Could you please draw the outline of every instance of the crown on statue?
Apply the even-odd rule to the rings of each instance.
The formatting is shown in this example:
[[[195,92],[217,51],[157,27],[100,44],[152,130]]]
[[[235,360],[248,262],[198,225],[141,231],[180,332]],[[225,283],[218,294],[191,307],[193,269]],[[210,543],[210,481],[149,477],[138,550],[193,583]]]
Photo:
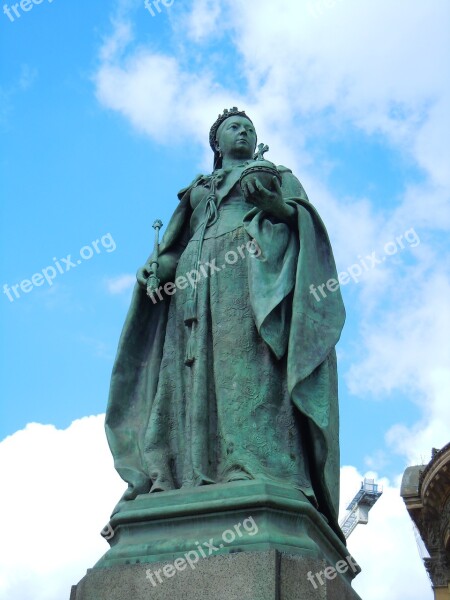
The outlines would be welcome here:
[[[246,111],[239,111],[237,107],[233,107],[230,109],[224,109],[223,113],[219,114],[218,118],[212,126],[210,130],[209,140],[211,148],[215,153],[216,149],[216,139],[217,131],[221,124],[228,118],[234,116],[242,116],[246,118],[253,124],[251,120],[245,112]]]

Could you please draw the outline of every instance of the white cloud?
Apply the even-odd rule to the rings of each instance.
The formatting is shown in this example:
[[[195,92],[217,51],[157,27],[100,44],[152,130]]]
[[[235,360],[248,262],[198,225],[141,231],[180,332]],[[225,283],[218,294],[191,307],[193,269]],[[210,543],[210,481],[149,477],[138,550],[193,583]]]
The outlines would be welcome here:
[[[357,0],[345,0],[325,11],[320,19],[314,18],[308,9],[313,2],[298,2],[283,0],[277,3],[268,1],[259,3],[257,12],[246,0],[228,0],[227,4],[239,48],[243,55],[245,71],[256,87],[288,93],[294,109],[315,113],[327,107],[346,115],[349,120],[357,120],[369,130],[379,128],[401,137],[424,116],[424,107],[448,90],[449,83],[441,77],[445,71],[445,49],[449,44],[446,28],[449,12],[447,2],[438,0],[425,4],[419,0],[400,0],[394,3],[385,0],[375,3]]]
[[[95,77],[97,97],[105,106],[121,113],[140,131],[164,145],[188,137],[204,149],[210,165],[210,155],[206,132],[219,110],[235,104],[245,108],[255,119],[261,139],[271,142],[271,154],[278,162],[292,166],[309,185],[308,190],[315,204],[336,213],[341,209],[341,236],[349,241],[358,228],[349,216],[358,210],[359,199],[349,199],[344,213],[341,200],[315,189],[314,179],[321,176],[307,147],[307,140],[350,126],[357,127],[369,135],[380,134],[401,153],[409,155],[430,177],[429,188],[404,197],[404,210],[417,227],[425,221],[427,226],[450,228],[449,183],[447,179],[450,151],[446,142],[450,133],[449,101],[450,95],[445,59],[450,47],[446,26],[450,5],[440,0],[429,2],[400,0],[394,4],[386,0],[375,3],[352,0],[339,1],[329,6],[318,0],[260,1],[257,10],[245,0],[225,0],[219,4],[207,0],[195,0],[189,10],[172,10],[170,16],[177,40],[173,53],[162,53],[150,45],[131,49],[125,56],[120,53],[101,64]],[[216,55],[229,51],[236,75],[235,86],[223,86],[224,63]],[[104,46],[109,49],[121,35],[126,23],[116,22],[110,39]],[[247,82],[246,94],[238,92],[239,81]],[[212,26],[220,18],[218,33],[211,37]],[[367,216],[367,221],[378,211],[375,204]],[[206,36],[213,41],[206,49],[202,44]],[[374,236],[365,240],[367,245],[374,246]],[[423,191],[427,196],[426,211],[423,200]]]
[[[104,43],[100,50],[100,59],[105,62],[108,62],[119,56],[126,47],[133,39],[132,24],[127,21],[122,21],[117,18],[113,20],[113,34],[105,38]]]
[[[133,287],[136,282],[136,276],[131,274],[126,274],[115,277],[109,278],[105,281],[108,293],[115,295],[130,291]]]
[[[428,372],[426,393],[424,390],[425,397],[423,418],[411,427],[407,427],[403,424],[397,424],[391,427],[386,435],[386,441],[393,450],[404,456],[409,464],[419,464],[423,462],[423,457],[429,455],[431,448],[435,447],[440,448],[447,444],[450,439],[449,425],[450,421],[450,404],[449,400],[450,380],[450,368],[437,367]]]
[[[194,5],[192,9],[188,14],[187,22],[184,22],[185,30],[190,39],[196,42],[200,42],[212,37],[219,35],[220,26],[218,20],[221,15],[221,5],[215,0],[198,0]]]
[[[412,524],[403,501],[399,494],[400,477],[393,484],[387,479],[378,479],[376,473],[367,473],[365,477],[373,477],[383,488],[383,494],[369,513],[369,523],[365,525],[358,525],[348,539],[349,551],[361,567],[362,571],[354,581],[353,587],[364,600],[400,600],[404,598],[411,600],[431,600],[433,596],[430,583],[417,547]],[[341,485],[342,509],[351,500],[359,489],[363,478],[354,467],[346,466],[341,469]]]
[[[433,276],[421,280],[411,279],[406,287],[389,290],[397,306],[379,316],[378,327],[368,329],[364,340],[370,351],[362,361],[351,370],[349,384],[354,392],[361,392],[370,389],[375,393],[381,392],[390,392],[396,388],[424,390],[431,387],[430,375],[438,368],[447,369],[450,362],[450,348],[447,342],[450,334],[450,316],[448,312],[448,295],[450,291],[450,279],[442,276]],[[406,353],[402,351],[406,346],[410,350]],[[407,284],[403,279],[401,284]]]
[[[348,385],[353,392],[361,396],[388,397],[395,402],[395,392],[401,392],[410,396],[411,400],[420,407],[422,414],[421,420],[412,427],[407,427],[401,423],[392,426],[387,434],[386,440],[390,448],[401,455],[410,463],[420,462],[420,457],[429,453],[431,448],[445,445],[449,440],[450,406],[448,395],[450,384],[450,347],[448,343],[450,336],[450,317],[448,307],[448,299],[450,292],[449,260],[441,257],[442,264],[438,260],[434,274],[420,273],[420,269],[413,274],[407,269],[408,276],[403,277],[388,288],[386,300],[394,304],[387,310],[379,309],[376,315],[376,328],[369,320],[364,328],[360,341],[363,347],[362,358],[352,366],[347,377]]]
[[[35,81],[38,76],[38,71],[37,69],[26,64],[22,64],[21,67],[20,78],[18,83],[18,87],[23,91],[27,90],[33,85]]]
[[[8,516],[2,522],[2,543],[0,547],[0,598],[7,600],[15,598],[22,600],[58,600],[69,597],[71,585],[77,583],[85,573],[107,550],[108,546],[98,533],[108,521],[109,515],[126,487],[115,472],[103,428],[104,415],[75,420],[66,430],[58,430],[53,425],[31,424],[0,442],[0,467],[5,484],[0,500],[1,513]]]
[[[98,533],[107,522],[109,514],[126,486],[115,473],[103,429],[103,415],[76,420],[66,430],[58,430],[52,425],[31,424],[0,442],[0,466],[3,478],[8,484],[0,499],[2,515],[11,515],[2,523],[2,544],[0,548],[0,598],[27,600],[60,600],[69,596],[71,585],[77,583],[104,553],[108,547]],[[355,580],[355,588],[365,600],[399,600],[406,597],[410,600],[424,600],[431,596],[429,583],[417,551],[410,521],[398,491],[398,485],[382,479],[384,493],[371,512],[368,526],[358,526],[349,539],[349,550],[364,570]],[[347,466],[341,470],[342,508],[355,495],[363,478],[354,467]]]

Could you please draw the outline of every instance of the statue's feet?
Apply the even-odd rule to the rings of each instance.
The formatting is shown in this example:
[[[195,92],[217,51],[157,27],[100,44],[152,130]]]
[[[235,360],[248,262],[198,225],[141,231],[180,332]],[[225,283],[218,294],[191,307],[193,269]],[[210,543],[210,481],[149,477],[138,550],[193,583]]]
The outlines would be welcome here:
[[[158,475],[154,480],[149,493],[163,492],[173,490],[175,489],[175,485],[171,476],[167,476]]]
[[[219,482],[212,479],[197,469],[194,469],[189,476],[185,476],[182,483],[182,488],[192,488],[209,485],[213,485]]]
[[[252,480],[252,478],[248,476],[242,475],[236,475],[229,478],[227,479],[227,483],[231,482],[244,481],[248,480]]]
[[[197,481],[196,485],[200,486],[209,485],[213,485],[217,482],[203,474],[201,474],[197,476]]]
[[[238,481],[252,480],[253,478],[246,472],[242,470],[232,470],[232,471],[227,472],[225,481],[226,483]]]

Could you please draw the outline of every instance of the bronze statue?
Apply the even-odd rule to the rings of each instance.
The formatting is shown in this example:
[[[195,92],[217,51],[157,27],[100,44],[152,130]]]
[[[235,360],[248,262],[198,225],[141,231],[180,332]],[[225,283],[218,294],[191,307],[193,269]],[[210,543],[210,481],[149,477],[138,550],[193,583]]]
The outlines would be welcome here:
[[[317,285],[338,277],[326,229],[300,183],[288,168],[274,165],[263,157],[268,148],[261,144],[256,155],[257,137],[252,121],[243,111],[233,108],[221,114],[210,130],[210,143],[215,156],[213,173],[199,176],[178,194],[179,202],[160,244],[137,274],[138,280],[120,342],[113,373],[105,427],[117,471],[129,486],[121,501],[132,501],[137,495],[242,480],[260,480],[288,483],[301,492],[322,513],[342,540],[337,518],[339,491],[339,461],[337,376],[335,348],[343,326],[345,315],[339,288],[318,301],[310,292],[311,283]]]

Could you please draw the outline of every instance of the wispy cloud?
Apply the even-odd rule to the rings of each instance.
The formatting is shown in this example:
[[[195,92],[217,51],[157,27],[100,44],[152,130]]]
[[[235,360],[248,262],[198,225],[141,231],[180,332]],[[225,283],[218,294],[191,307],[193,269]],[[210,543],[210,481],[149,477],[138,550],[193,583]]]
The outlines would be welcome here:
[[[112,295],[116,295],[121,294],[127,292],[132,289],[132,288],[136,282],[136,276],[131,274],[125,274],[115,277],[106,279],[105,283],[107,291]]]
[[[101,340],[82,335],[80,335],[79,338],[80,342],[89,347],[92,351],[95,356],[99,358],[106,359],[112,361],[114,357],[114,352],[110,346]]]
[[[26,90],[31,87],[38,76],[38,71],[36,68],[26,64],[22,64],[21,67],[20,76],[18,84],[21,90]]]

